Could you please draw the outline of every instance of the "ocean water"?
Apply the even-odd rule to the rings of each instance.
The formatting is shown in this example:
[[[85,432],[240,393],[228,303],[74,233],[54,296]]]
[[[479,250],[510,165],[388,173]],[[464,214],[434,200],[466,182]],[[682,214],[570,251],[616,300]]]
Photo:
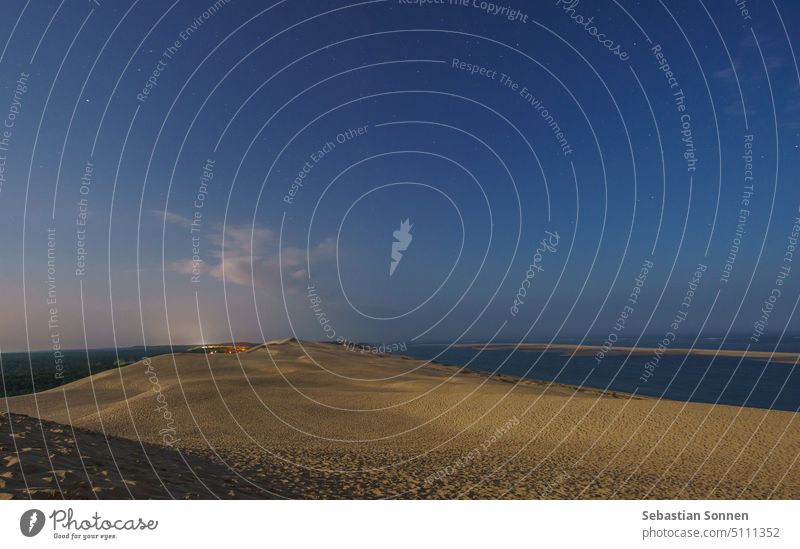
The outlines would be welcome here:
[[[641,379],[647,362],[652,359],[652,354],[632,355],[608,355],[598,364],[594,356],[570,356],[571,351],[487,350],[460,347],[450,348],[445,344],[413,344],[403,353],[420,359],[539,380],[659,397],[673,400],[712,403],[800,412],[800,366],[739,357],[683,355],[662,355],[653,374],[646,382]],[[761,343],[749,346],[752,351],[800,353],[800,337],[784,338],[779,342],[778,338],[762,338]],[[723,348],[727,350],[744,350],[748,344],[747,337],[727,338]],[[698,339],[694,348],[720,348],[721,338]],[[694,340],[675,340],[670,348],[691,347]],[[641,339],[637,347],[655,347],[658,341]],[[615,347],[634,346],[634,341],[620,340]],[[584,345],[602,345],[602,341],[586,340]],[[577,344],[578,340],[562,340],[558,343]]]

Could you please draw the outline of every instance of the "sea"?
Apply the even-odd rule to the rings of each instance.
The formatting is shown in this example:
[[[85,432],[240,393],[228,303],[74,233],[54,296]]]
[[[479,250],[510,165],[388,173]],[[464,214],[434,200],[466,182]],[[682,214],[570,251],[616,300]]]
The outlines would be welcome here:
[[[653,361],[652,354],[608,354],[598,362],[593,354],[572,356],[572,350],[538,350],[482,349],[479,342],[473,347],[457,347],[441,343],[407,344],[407,350],[400,353],[416,358],[478,370],[539,380],[681,401],[709,403],[800,412],[800,367],[794,363],[789,364],[756,359],[726,356],[700,356],[692,354],[661,355],[657,366],[648,378],[644,373],[648,362]],[[669,344],[670,348],[699,348],[733,350],[745,350],[748,346],[753,351],[800,353],[800,336],[764,337],[756,344],[747,336],[731,336],[693,339],[677,339]],[[643,338],[638,341],[620,338],[613,347],[657,347],[660,338]],[[602,340],[561,339],[558,344],[604,345]]]

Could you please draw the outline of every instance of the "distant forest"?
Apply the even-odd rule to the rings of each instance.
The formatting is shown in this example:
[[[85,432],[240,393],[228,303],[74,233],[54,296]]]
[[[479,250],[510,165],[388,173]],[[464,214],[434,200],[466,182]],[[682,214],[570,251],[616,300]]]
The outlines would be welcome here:
[[[61,377],[57,376],[56,360],[52,351],[38,351],[30,353],[3,353],[0,357],[0,396],[12,396],[44,391],[100,372],[134,363],[145,358],[175,352],[182,352],[188,350],[189,346],[155,346],[146,348],[140,347],[113,349],[99,349],[63,351],[60,363],[63,367]]]

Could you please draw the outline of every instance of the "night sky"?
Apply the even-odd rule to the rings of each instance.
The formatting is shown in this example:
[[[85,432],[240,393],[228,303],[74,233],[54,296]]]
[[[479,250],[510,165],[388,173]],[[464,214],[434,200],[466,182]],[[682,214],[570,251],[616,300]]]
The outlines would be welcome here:
[[[671,330],[684,337],[796,333],[800,269],[793,256],[800,220],[800,73],[795,55],[800,5],[792,1],[472,1],[215,1],[6,0],[0,24],[0,196],[0,350],[125,346],[295,337],[379,342],[542,341],[581,338],[660,336]]]

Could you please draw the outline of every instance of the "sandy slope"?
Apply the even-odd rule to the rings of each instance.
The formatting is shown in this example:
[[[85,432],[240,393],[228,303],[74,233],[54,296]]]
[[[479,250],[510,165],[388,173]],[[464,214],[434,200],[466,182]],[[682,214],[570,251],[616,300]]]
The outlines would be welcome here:
[[[212,489],[217,496],[348,497],[505,497],[550,498],[577,497],[800,498],[800,424],[793,413],[639,399],[505,378],[498,378],[398,357],[386,357],[346,350],[335,345],[286,342],[238,355],[168,355],[96,375],[47,392],[0,400],[1,409],[147,443],[137,451],[155,462],[189,471],[171,446],[204,461],[203,480],[214,466]],[[3,442],[1,460],[14,456],[13,449]],[[188,491],[175,497],[209,494]],[[153,490],[142,497],[164,497]]]
[[[165,498],[188,499],[223,497],[228,498],[245,498],[268,497],[267,493],[230,474],[227,468],[201,455],[101,434],[21,415],[0,413],[0,500],[17,498],[122,499],[134,498],[139,499]]]

